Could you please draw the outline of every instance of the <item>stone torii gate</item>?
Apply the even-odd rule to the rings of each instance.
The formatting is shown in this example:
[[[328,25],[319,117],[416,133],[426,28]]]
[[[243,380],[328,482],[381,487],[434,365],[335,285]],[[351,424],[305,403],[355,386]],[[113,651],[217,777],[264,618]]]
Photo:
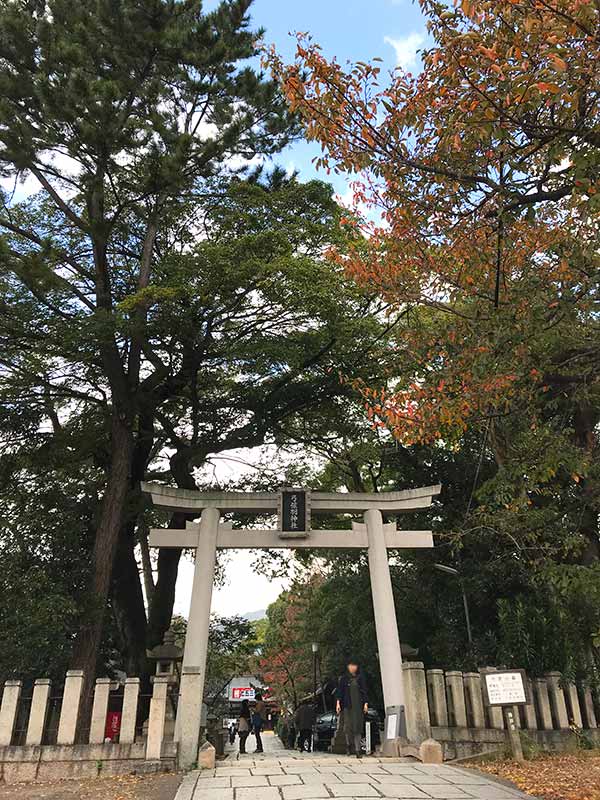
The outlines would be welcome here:
[[[439,485],[410,490],[381,493],[332,493],[312,492],[302,489],[285,489],[272,493],[248,492],[201,492],[174,488],[153,483],[142,483],[142,490],[151,496],[155,506],[167,510],[199,514],[201,523],[187,523],[186,529],[153,529],[150,533],[149,546],[195,549],[195,567],[183,662],[176,730],[180,768],[188,768],[197,761],[209,631],[210,611],[217,549],[340,548],[367,548],[384,702],[388,715],[384,748],[393,753],[395,740],[405,735],[403,720],[405,703],[400,645],[387,550],[434,547],[431,531],[398,531],[395,523],[384,524],[382,514],[396,514],[430,506],[433,498],[442,490]],[[278,530],[257,529],[233,530],[230,523],[220,524],[221,513],[250,513],[278,512]],[[311,514],[333,513],[352,514],[364,512],[364,523],[353,522],[351,530],[311,530]],[[396,721],[396,726],[389,724],[390,718]]]

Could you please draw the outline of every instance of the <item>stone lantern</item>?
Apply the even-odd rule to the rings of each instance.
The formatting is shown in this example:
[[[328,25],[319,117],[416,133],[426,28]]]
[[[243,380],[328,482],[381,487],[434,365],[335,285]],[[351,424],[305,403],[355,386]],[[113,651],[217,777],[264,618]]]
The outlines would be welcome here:
[[[183,650],[175,644],[176,638],[173,630],[169,628],[164,635],[163,644],[159,645],[147,651],[147,658],[156,663],[155,672],[155,677],[166,677],[170,685],[179,684],[179,665],[182,661],[183,657]]]

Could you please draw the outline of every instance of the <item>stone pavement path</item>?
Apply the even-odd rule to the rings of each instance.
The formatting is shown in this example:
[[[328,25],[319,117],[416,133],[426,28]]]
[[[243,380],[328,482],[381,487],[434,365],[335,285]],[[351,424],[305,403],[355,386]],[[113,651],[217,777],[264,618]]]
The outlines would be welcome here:
[[[530,797],[513,788],[501,784],[475,772],[446,765],[423,765],[411,759],[383,759],[368,757],[361,759],[319,753],[303,754],[284,750],[275,736],[266,734],[265,739],[265,755],[251,754],[242,757],[233,752],[213,770],[196,771],[186,775],[175,800],[321,800],[332,798],[342,798],[360,800],[364,798],[397,798],[403,800],[516,800]]]

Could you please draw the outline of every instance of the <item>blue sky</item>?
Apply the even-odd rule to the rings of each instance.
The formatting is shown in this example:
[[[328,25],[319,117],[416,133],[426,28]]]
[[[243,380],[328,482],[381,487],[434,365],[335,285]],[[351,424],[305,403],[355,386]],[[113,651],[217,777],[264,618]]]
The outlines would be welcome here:
[[[425,22],[418,5],[410,0],[254,0],[251,12],[254,24],[266,29],[265,38],[267,43],[275,43],[280,53],[291,61],[295,51],[295,42],[290,33],[295,31],[310,32],[315,42],[319,43],[327,56],[336,56],[340,62],[361,60],[367,61],[380,56],[384,61],[382,68],[391,70],[399,63],[409,71],[418,71],[419,61],[416,50],[424,45],[426,35]],[[279,159],[286,167],[294,167],[299,170],[301,179],[307,180],[316,175],[311,160],[319,151],[318,145],[299,142],[290,147]],[[340,195],[346,192],[346,182],[343,177],[329,176],[321,171],[317,176],[333,183]]]

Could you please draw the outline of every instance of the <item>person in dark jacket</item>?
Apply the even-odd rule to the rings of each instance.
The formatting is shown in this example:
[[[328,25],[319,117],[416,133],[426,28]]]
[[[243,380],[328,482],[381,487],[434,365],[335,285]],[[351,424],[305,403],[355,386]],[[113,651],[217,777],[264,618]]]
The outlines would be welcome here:
[[[312,734],[316,719],[316,713],[313,705],[306,701],[304,701],[297,710],[295,719],[296,727],[299,731],[299,748],[302,753],[306,749],[307,752],[311,752],[312,746]]]
[[[240,754],[246,754],[246,742],[250,733],[251,721],[251,712],[249,706],[248,700],[243,700],[238,721],[239,749]]]
[[[262,693],[257,692],[255,696],[255,704],[252,719],[252,729],[256,739],[256,753],[260,753],[264,752],[261,734],[266,716],[266,705],[262,698]]]
[[[353,744],[357,758],[362,758],[361,745],[365,715],[368,710],[368,698],[366,684],[356,659],[348,659],[346,672],[340,677],[338,685],[336,710],[338,715],[342,714],[343,727],[346,740],[346,751],[349,756]]]

